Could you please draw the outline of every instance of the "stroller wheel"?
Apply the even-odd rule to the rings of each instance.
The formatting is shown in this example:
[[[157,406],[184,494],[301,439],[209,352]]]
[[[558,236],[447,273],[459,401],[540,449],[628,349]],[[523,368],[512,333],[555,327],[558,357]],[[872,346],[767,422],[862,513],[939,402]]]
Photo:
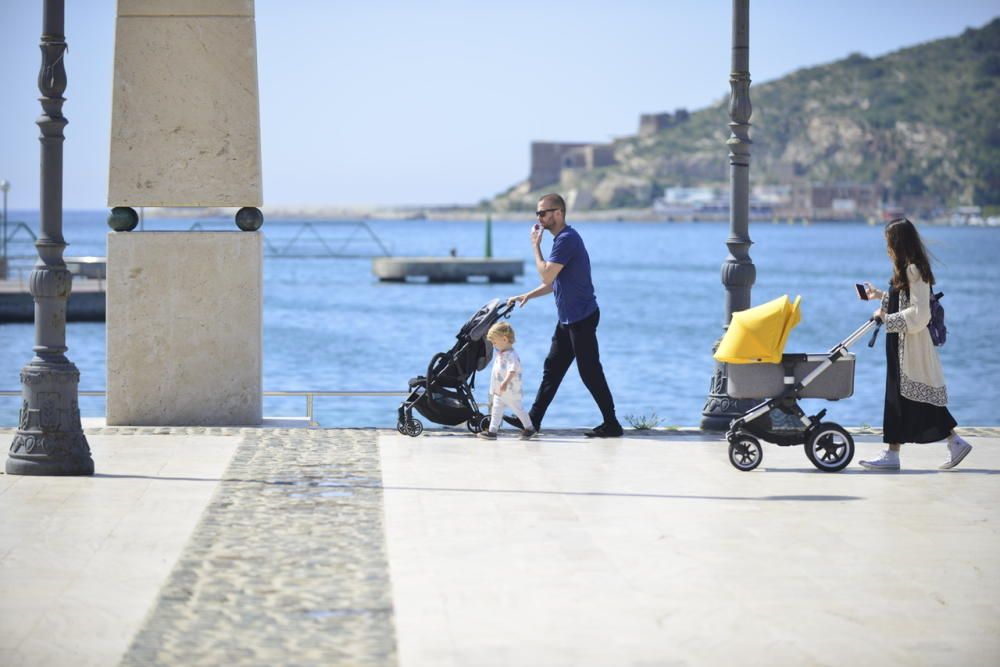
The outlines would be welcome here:
[[[488,431],[490,427],[491,418],[489,415],[485,415],[480,418],[478,423],[480,431]]]
[[[406,425],[404,421],[398,421],[397,424],[397,431],[401,434],[405,435],[407,434]]]
[[[479,433],[481,430],[480,425],[480,421],[482,418],[482,414],[476,413],[466,421],[466,425],[468,430],[472,433]]]
[[[756,468],[760,463],[762,459],[762,448],[758,440],[752,436],[741,432],[730,441],[729,450],[729,459],[732,465],[739,470],[744,471],[750,471]]]
[[[838,424],[830,422],[825,422],[818,425],[808,437],[805,445],[807,457],[819,470],[826,472],[837,472],[846,467],[852,460],[855,448],[852,436]]]
[[[424,427],[420,420],[413,419],[408,422],[405,427],[406,429],[406,434],[412,437],[418,437],[422,432]]]

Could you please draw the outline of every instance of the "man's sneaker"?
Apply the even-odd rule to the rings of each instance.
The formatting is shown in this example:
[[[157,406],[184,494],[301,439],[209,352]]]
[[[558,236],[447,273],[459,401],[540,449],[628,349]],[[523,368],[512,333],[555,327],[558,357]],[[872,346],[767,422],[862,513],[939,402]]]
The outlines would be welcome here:
[[[488,431],[481,431],[476,434],[476,437],[481,439],[488,440],[497,440],[497,434],[493,432],[486,430]]]
[[[890,450],[885,450],[880,458],[874,460],[868,461],[863,460],[858,463],[863,467],[870,470],[897,471],[900,469],[899,454]]]
[[[537,434],[536,430],[532,428],[522,430],[520,437],[521,440],[529,440]]]
[[[623,434],[623,430],[621,426],[617,421],[611,424],[604,423],[592,429],[585,431],[584,436],[592,438],[604,438],[621,437]]]
[[[503,415],[503,421],[517,429],[524,430],[524,426],[520,420],[520,419],[515,416],[509,415]]]
[[[956,467],[972,450],[972,446],[960,436],[956,434],[955,438],[947,443],[950,455],[950,460],[939,466],[939,469],[946,470]]]

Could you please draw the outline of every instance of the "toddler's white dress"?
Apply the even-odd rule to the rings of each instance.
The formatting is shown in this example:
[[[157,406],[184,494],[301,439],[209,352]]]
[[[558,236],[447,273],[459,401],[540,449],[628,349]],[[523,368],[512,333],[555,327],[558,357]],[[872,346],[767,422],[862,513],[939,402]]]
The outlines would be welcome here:
[[[523,407],[521,362],[515,350],[511,348],[505,351],[495,350],[495,357],[491,373],[490,387],[491,401],[491,407],[490,432],[495,433],[499,430],[505,409],[509,407],[519,419],[526,428],[533,428],[531,421]],[[500,384],[512,368],[514,373],[504,392],[500,392]]]

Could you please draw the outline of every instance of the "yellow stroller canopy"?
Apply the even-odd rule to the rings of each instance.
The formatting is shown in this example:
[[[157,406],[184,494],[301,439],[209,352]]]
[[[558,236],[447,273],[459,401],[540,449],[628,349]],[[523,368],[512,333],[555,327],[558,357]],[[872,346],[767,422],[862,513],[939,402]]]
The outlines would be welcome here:
[[[785,345],[791,330],[801,321],[800,305],[801,297],[796,297],[794,303],[790,303],[788,294],[768,302],[733,314],[731,323],[713,357],[718,361],[736,364],[765,363],[780,363]]]

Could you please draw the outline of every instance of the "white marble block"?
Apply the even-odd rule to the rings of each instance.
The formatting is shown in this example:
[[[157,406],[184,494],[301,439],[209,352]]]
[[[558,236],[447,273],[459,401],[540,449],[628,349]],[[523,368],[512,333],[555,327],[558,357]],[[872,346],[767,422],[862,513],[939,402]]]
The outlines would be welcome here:
[[[118,0],[115,52],[108,206],[207,206],[258,207],[262,205],[260,130],[254,9],[253,0]]]
[[[257,232],[135,232],[108,234],[107,317],[107,425],[258,425],[262,423],[263,236]]]

